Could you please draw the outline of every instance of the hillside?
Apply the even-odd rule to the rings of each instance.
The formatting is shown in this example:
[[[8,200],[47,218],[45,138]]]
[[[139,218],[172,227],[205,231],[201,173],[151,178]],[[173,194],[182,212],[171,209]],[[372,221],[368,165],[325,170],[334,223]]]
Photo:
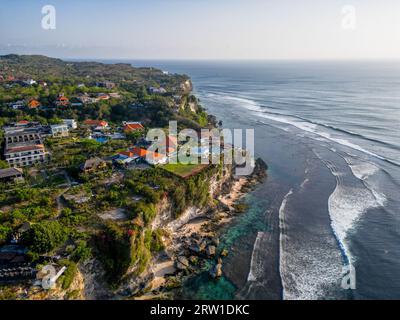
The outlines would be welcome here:
[[[163,73],[161,70],[152,68],[136,68],[128,64],[121,63],[113,64],[107,64],[96,62],[70,62],[39,55],[19,55],[11,54],[9,55],[0,56],[0,74],[5,78],[9,77],[18,78],[37,78],[49,80],[53,78],[67,78],[71,80],[78,78],[84,78],[99,81],[105,80],[121,82],[130,82],[145,83],[170,87],[177,86],[190,78],[184,75],[175,75],[171,76]]]

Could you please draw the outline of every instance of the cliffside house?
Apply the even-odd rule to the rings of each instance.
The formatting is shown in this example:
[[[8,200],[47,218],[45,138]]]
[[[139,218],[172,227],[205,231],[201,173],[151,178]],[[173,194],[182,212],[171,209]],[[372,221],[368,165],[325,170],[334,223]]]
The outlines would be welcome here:
[[[81,166],[81,170],[86,173],[88,173],[98,171],[106,168],[107,166],[107,162],[98,157],[97,157],[86,160],[85,163]]]
[[[50,128],[52,137],[65,137],[69,136],[69,129],[67,124],[58,124],[54,125],[51,125]]]
[[[39,107],[40,107],[41,103],[40,105],[40,102],[34,99],[32,100],[28,103],[28,108],[31,109],[35,109]]]
[[[143,160],[150,164],[155,165],[161,164],[165,164],[169,161],[168,160],[167,156],[159,153],[150,151],[142,148],[134,147],[129,150],[129,151],[133,153],[134,155],[139,157]]]
[[[162,87],[158,88],[154,87],[149,87],[149,92],[153,94],[164,94],[168,91]]]
[[[5,169],[0,169],[0,182],[4,183],[8,183],[21,182],[24,180],[23,175],[23,170],[19,168],[9,168]]]

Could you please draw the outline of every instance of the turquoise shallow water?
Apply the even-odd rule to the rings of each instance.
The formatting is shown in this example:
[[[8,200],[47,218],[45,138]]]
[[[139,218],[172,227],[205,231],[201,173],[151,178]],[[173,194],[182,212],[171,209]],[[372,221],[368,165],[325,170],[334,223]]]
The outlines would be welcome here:
[[[264,214],[269,203],[264,199],[262,199],[251,193],[244,198],[244,202],[248,205],[248,209],[243,213],[238,216],[227,226],[221,230],[220,243],[219,250],[227,249],[231,253],[234,246],[240,246],[241,241],[248,236],[261,231],[268,231],[269,227],[264,221]],[[219,300],[225,300],[234,299],[238,288],[235,285],[229,278],[224,275],[220,278],[215,280],[210,277],[208,272],[214,263],[207,263],[203,272],[186,280],[183,285],[182,296],[183,299]],[[224,270],[224,261],[223,268]]]

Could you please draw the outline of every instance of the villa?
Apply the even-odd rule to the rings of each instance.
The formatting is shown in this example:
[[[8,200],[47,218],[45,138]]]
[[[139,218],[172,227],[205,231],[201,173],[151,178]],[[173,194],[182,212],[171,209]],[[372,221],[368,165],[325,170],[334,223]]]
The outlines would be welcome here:
[[[33,109],[37,108],[41,105],[40,102],[34,99],[32,100],[28,103],[28,107],[29,109]]]
[[[136,147],[132,147],[129,151],[134,155],[139,157],[148,163],[151,164],[155,165],[160,164],[166,164],[168,161],[168,157],[165,155],[155,152],[149,151],[145,149]]]
[[[121,124],[123,124],[123,128],[124,132],[132,132],[142,130],[144,129],[144,126],[139,122],[127,122],[125,121]]]

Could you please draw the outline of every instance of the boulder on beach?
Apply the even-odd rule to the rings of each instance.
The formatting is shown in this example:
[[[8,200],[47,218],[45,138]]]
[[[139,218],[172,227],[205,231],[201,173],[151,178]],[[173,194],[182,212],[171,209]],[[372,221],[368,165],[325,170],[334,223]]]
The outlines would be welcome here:
[[[223,249],[221,253],[221,256],[224,257],[228,255],[228,250],[227,249]]]
[[[198,257],[194,256],[190,256],[189,259],[192,264],[196,265],[198,262]]]
[[[214,237],[212,240],[212,242],[215,246],[219,246],[220,242],[219,238],[218,237]]]
[[[212,245],[209,245],[206,250],[207,257],[208,256],[214,256],[216,252],[216,247]]]
[[[193,244],[189,246],[189,250],[193,252],[194,253],[198,253],[196,254],[200,253],[200,248],[198,244]]]
[[[176,264],[176,268],[180,270],[184,270],[188,268],[189,266],[189,261],[186,257],[182,256],[178,256],[177,259]]]
[[[222,275],[222,261],[223,260],[219,259],[217,264],[212,268],[211,267],[210,273],[211,277],[215,279],[221,277]]]

